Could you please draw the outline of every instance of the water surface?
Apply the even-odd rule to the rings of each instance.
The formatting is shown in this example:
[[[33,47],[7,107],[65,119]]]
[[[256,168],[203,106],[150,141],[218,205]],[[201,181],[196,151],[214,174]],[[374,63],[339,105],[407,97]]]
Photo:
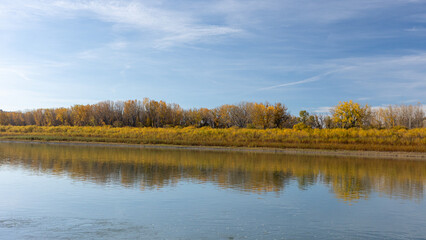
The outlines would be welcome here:
[[[0,143],[0,239],[267,239],[426,239],[426,203],[424,199],[426,182],[426,161],[389,160],[274,154],[195,151],[31,144],[19,143]]]

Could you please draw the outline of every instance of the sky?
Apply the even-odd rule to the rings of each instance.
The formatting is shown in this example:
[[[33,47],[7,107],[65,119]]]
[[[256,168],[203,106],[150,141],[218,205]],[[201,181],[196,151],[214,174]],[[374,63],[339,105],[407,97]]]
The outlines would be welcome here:
[[[76,104],[90,104],[105,100],[121,100],[150,98],[180,104],[183,108],[204,107],[212,108],[224,104],[234,104],[242,101],[284,103],[293,114],[303,110],[323,112],[343,101],[351,100],[373,106],[383,106],[391,104],[426,104],[426,0],[218,0],[214,1],[198,0],[115,0],[0,0],[0,108],[7,111],[70,106]]]

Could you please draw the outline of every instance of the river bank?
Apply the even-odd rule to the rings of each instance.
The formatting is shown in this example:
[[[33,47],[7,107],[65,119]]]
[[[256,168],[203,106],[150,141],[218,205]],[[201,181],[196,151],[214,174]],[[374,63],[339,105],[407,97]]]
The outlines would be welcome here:
[[[51,142],[70,142],[121,145],[143,147],[178,148],[199,150],[244,151],[319,155],[352,156],[398,158],[424,158],[426,154],[426,128],[412,129],[386,129],[381,130],[375,129],[309,129],[305,130],[283,129],[259,129],[233,128],[215,129],[206,127],[200,128],[191,127],[179,128],[135,128],[125,127],[119,128],[107,126],[99,127],[57,126],[46,127],[40,126],[0,126],[0,141],[28,141]]]

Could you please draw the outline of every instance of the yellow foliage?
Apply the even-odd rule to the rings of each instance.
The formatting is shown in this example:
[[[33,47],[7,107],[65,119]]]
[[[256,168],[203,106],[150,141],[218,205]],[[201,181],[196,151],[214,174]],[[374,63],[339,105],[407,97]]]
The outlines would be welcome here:
[[[300,130],[286,129],[256,129],[236,128],[216,129],[208,127],[198,128],[194,127],[150,128],[135,128],[129,127],[115,128],[108,126],[87,127],[69,126],[0,126],[0,138],[7,139],[20,139],[70,141],[109,142],[144,144],[202,145],[209,146],[252,147],[295,148],[338,149],[367,150],[402,151],[413,151],[426,152],[426,128],[408,129],[388,129],[384,130],[372,129],[365,130],[357,128],[345,129],[304,129]]]
[[[340,127],[346,128],[357,127],[361,127],[362,125],[362,121],[365,116],[368,109],[368,105],[361,107],[359,103],[355,103],[351,100],[348,102],[341,102],[332,110],[333,118],[334,123],[338,125]]]

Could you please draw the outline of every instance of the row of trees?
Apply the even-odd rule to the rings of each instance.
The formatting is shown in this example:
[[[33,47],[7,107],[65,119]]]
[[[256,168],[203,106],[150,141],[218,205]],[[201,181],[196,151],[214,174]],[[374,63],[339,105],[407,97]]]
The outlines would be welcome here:
[[[190,126],[202,127],[203,126],[209,126],[215,128],[225,128],[234,126],[241,127],[272,128],[292,127],[292,125],[286,125],[291,117],[284,105],[279,103],[272,105],[265,103],[248,103],[244,102],[237,105],[225,105],[212,109],[205,108],[184,110],[177,104],[168,104],[163,101],[156,101],[145,98],[143,101],[133,100],[112,102],[114,101],[105,101],[90,105],[75,105],[70,108],[44,109],[22,112],[0,112],[0,125],[28,125],[51,126],[65,125],[80,126],[98,126],[109,125],[119,127],[123,126],[140,127]]]
[[[330,110],[332,114],[311,114],[306,111],[300,111],[299,116],[294,116],[289,113],[286,106],[280,103],[275,104],[243,102],[236,105],[225,105],[212,109],[203,108],[184,110],[177,104],[168,104],[163,101],[157,101],[146,98],[142,101],[135,100],[121,101],[105,101],[90,105],[75,105],[69,108],[43,109],[21,112],[10,112],[0,111],[0,125],[14,125],[18,126],[27,125],[50,126],[101,126],[108,125],[118,127],[126,126],[135,127],[193,126],[198,127],[209,126],[213,128],[227,128],[231,127],[250,128],[295,128],[299,129],[308,128],[349,128],[353,127],[374,128],[389,128],[398,127],[415,128],[422,127],[425,116],[422,105],[408,105],[390,106],[383,108],[373,109],[367,105],[363,106],[351,101],[341,103]]]

